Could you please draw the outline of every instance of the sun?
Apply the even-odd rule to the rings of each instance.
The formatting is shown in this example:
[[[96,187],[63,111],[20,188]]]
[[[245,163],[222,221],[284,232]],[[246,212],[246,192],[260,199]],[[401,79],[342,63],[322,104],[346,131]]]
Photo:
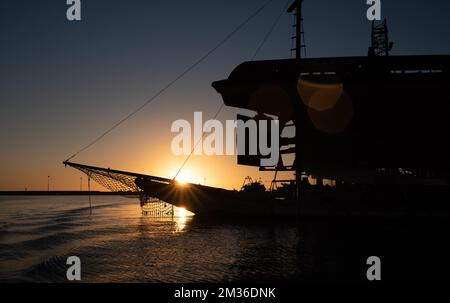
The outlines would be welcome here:
[[[182,172],[177,176],[176,181],[181,185],[185,185],[188,183],[195,183],[196,181],[196,177],[192,174],[190,172],[186,171],[187,172]]]

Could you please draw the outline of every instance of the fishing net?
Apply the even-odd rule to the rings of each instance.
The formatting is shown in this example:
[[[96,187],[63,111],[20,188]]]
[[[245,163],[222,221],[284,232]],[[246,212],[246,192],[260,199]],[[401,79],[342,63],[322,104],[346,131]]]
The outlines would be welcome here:
[[[106,168],[102,168],[67,162],[64,162],[65,165],[72,167],[82,172],[88,176],[89,180],[91,179],[112,192],[121,193],[128,195],[138,196],[141,204],[143,214],[151,216],[163,217],[168,216],[173,216],[174,211],[174,207],[170,204],[153,197],[151,197],[151,194],[145,192],[136,185],[136,179],[141,178],[147,178],[163,180],[162,178],[153,177],[129,172],[113,170]]]
[[[88,167],[72,165],[71,166],[79,170],[84,173],[90,178],[100,185],[108,189],[113,192],[134,193],[142,193],[142,190],[136,185],[135,181],[137,178],[137,176],[127,175],[123,173],[119,173],[106,169]]]
[[[174,206],[170,204],[154,198],[149,198],[143,206],[142,204],[142,211],[143,215],[145,215],[155,217],[173,217],[174,215]]]

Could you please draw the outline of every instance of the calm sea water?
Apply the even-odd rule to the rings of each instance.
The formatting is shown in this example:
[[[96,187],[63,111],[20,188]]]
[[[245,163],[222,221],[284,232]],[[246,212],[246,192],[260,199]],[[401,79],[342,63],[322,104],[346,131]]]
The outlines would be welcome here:
[[[92,196],[93,208],[90,216],[88,197],[0,197],[0,282],[66,282],[66,261],[69,256],[81,257],[82,282],[286,282],[299,281],[366,282],[367,260],[368,256],[378,256],[382,262],[382,281],[402,282],[409,281],[449,281],[450,264],[448,260],[449,220],[383,220],[374,222],[363,219],[350,221],[346,219],[336,222],[329,220],[302,222],[298,225],[284,222],[253,221],[235,222],[208,222],[195,217],[156,218],[142,215],[137,199],[114,196]]]
[[[0,197],[0,281],[66,282],[67,256],[77,256],[81,259],[82,282],[210,282],[277,280],[291,279],[297,274],[296,257],[297,231],[295,227],[277,226],[261,224],[197,224],[194,217],[156,218],[142,215],[137,199],[114,196],[92,196],[93,210],[90,216],[88,197]]]

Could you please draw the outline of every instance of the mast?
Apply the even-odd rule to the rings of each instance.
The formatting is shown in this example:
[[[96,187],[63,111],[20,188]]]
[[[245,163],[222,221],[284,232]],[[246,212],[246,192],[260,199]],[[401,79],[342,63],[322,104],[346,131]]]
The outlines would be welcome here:
[[[296,144],[295,153],[294,167],[295,173],[295,185],[296,183],[295,195],[297,199],[298,207],[298,216],[301,212],[300,204],[301,192],[302,170],[300,148],[302,143],[299,136],[298,131],[301,128],[302,122],[298,114],[293,120],[296,129],[295,140],[295,146]],[[289,7],[287,11],[289,13],[294,13],[296,18],[296,22],[295,27],[296,28],[295,43],[296,44],[295,49],[296,59],[301,61],[302,57],[301,50],[306,47],[303,43],[303,37],[304,33],[302,25],[303,20],[302,15],[302,8],[303,0],[295,0]],[[300,105],[300,102],[296,103]]]
[[[295,0],[289,7],[287,11],[289,13],[294,13],[296,18],[296,24],[294,25],[296,29],[296,35],[292,38],[294,39],[295,37],[295,48],[291,50],[295,50],[296,55],[296,59],[301,59],[302,55],[301,56],[301,51],[305,46],[302,42],[304,33],[302,27],[303,18],[302,17],[302,8],[303,0]]]
[[[389,40],[387,21],[385,18],[384,21],[376,25],[375,21],[372,22],[371,45],[369,48],[369,56],[389,56],[394,44],[393,42]]]

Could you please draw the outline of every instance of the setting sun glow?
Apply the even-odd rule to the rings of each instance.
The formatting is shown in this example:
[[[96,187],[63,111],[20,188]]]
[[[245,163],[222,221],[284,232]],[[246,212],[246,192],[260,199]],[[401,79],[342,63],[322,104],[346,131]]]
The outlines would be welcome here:
[[[177,176],[176,180],[179,184],[184,185],[188,183],[197,183],[196,177],[190,173],[188,172],[182,172]]]

